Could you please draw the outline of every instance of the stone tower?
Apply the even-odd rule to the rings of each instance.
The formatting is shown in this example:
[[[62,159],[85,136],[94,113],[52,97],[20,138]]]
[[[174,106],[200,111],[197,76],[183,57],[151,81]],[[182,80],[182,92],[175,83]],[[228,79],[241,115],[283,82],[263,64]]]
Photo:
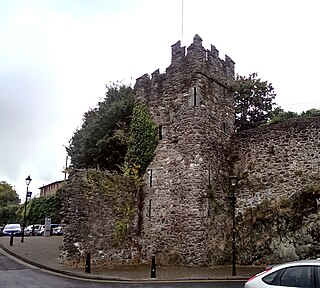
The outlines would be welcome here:
[[[222,251],[226,250],[221,246],[225,237],[224,230],[228,216],[221,212],[228,204],[226,191],[227,155],[227,148],[230,138],[234,131],[234,105],[232,92],[230,86],[234,78],[234,63],[227,55],[224,60],[220,59],[218,50],[211,44],[211,50],[206,50],[202,45],[202,39],[196,34],[192,43],[186,50],[179,41],[172,46],[172,59],[171,64],[162,75],[157,69],[150,77],[146,74],[137,79],[135,87],[138,98],[147,104],[159,128],[159,142],[154,159],[148,168],[145,178],[145,192],[142,239],[141,246],[143,259],[149,260],[154,254],[159,264],[176,264],[188,266],[210,265],[219,263]]]

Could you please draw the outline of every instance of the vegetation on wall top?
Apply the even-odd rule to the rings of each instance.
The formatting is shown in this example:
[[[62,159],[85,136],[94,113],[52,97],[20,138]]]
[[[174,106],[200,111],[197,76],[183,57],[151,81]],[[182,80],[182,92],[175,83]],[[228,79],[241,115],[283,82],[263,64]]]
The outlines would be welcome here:
[[[289,111],[284,111],[282,108],[278,107],[274,110],[272,119],[266,124],[268,125],[275,124],[283,122],[289,119],[296,118],[307,117],[320,116],[320,109],[317,109],[313,108],[303,112],[299,114],[300,113]]]

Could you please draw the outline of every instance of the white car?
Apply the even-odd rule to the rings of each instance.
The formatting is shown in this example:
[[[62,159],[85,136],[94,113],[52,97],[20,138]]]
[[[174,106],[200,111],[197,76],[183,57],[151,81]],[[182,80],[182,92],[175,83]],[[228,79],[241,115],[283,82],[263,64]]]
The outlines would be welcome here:
[[[245,283],[244,288],[256,288],[287,287],[296,287],[313,288],[320,287],[320,259],[318,260],[306,260],[290,262],[282,264],[271,266],[266,268],[266,270],[252,277]]]
[[[53,235],[53,229],[57,228],[58,227],[62,225],[60,224],[50,224],[50,235]],[[42,225],[39,231],[40,231],[40,235],[43,236],[45,231],[46,227],[45,225]]]
[[[21,235],[22,230],[20,224],[6,224],[2,232],[4,236],[5,235],[12,235],[10,234],[17,235]]]
[[[26,236],[30,236],[32,235],[32,231],[34,228],[34,235],[40,235],[40,231],[42,226],[41,224],[32,224],[34,225],[30,225],[25,228],[25,234]]]

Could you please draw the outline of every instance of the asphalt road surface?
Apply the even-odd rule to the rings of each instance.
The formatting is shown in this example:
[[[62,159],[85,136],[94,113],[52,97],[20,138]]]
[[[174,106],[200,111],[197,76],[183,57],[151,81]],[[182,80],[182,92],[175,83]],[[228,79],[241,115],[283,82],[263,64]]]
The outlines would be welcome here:
[[[133,288],[147,287],[154,288],[169,288],[173,287],[202,288],[208,287],[215,288],[223,287],[224,288],[238,288],[243,287],[244,283],[243,281],[211,281],[165,282],[152,282],[152,281],[143,283],[131,282],[102,281],[98,282],[79,279],[63,276],[45,271],[31,266],[22,264],[0,253],[0,287],[3,288],[79,288],[101,288],[99,287],[112,288],[126,287]]]

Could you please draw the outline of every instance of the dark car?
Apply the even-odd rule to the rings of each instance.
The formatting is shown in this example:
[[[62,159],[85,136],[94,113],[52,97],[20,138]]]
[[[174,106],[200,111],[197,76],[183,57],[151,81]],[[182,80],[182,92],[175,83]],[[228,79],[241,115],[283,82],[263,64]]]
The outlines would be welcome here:
[[[6,224],[2,232],[5,235],[10,235],[12,234],[16,236],[21,235],[22,231],[20,224]]]

